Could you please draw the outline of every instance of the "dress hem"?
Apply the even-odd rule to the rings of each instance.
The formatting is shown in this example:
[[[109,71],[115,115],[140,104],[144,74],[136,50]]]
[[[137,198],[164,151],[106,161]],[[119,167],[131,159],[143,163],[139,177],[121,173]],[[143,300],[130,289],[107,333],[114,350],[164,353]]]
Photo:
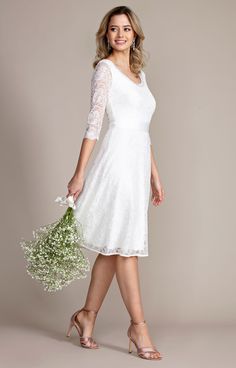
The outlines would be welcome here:
[[[138,253],[134,254],[128,254],[130,255],[119,253],[121,252],[106,253],[91,247],[92,246],[89,246],[84,244],[80,246],[82,247],[89,250],[102,254],[107,256],[112,255],[120,255],[126,257],[136,256],[141,257],[146,257],[150,255],[148,254],[139,254],[141,253],[137,254]]]

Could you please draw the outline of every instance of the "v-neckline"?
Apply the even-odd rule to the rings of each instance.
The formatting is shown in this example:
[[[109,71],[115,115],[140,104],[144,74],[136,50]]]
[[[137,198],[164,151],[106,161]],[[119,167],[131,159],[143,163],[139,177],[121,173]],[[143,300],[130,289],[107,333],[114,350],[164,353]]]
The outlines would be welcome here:
[[[112,60],[105,58],[101,60],[106,60],[110,61],[119,72],[123,75],[132,83],[137,86],[142,86],[143,84],[143,80],[141,71],[139,74],[140,79],[140,83],[136,83],[122,71],[121,70]]]

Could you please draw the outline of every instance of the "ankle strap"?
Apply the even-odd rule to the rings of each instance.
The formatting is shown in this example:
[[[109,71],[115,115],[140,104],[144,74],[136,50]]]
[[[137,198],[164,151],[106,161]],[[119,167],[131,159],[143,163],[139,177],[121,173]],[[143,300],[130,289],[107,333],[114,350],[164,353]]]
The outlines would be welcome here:
[[[131,324],[138,325],[145,325],[146,323],[146,321],[144,320],[140,322],[134,322],[132,319],[130,320]]]
[[[82,308],[82,310],[89,312],[91,312],[95,314],[99,313],[98,312],[98,311],[86,309],[87,308]]]

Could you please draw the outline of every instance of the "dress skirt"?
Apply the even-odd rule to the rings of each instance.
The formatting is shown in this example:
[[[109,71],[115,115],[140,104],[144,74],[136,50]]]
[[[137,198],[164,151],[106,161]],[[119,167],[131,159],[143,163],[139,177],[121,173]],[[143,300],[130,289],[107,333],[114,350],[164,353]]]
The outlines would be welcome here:
[[[151,159],[150,150],[150,139],[149,132],[144,130],[134,130],[111,125],[106,132],[96,157],[84,181],[84,186],[77,199],[74,213],[77,220],[82,226],[84,241],[83,247],[106,255],[119,254],[125,256],[148,256],[148,209],[150,194]]]

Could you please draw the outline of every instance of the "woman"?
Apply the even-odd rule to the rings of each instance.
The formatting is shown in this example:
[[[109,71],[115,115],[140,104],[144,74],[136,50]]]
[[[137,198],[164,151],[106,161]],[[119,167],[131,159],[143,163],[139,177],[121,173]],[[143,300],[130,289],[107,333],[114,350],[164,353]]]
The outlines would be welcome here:
[[[76,170],[68,185],[68,196],[73,195],[77,205],[74,214],[83,227],[85,241],[83,247],[99,253],[95,261],[91,274],[91,280],[84,307],[72,315],[67,335],[68,337],[74,325],[79,332],[81,346],[88,348],[100,347],[92,337],[95,320],[115,273],[123,300],[131,318],[131,323],[127,332],[129,339],[129,352],[131,352],[131,341],[135,344],[139,357],[146,359],[162,359],[161,355],[152,343],[144,317],[144,313],[141,300],[138,270],[138,256],[148,256],[147,227],[147,216],[150,188],[152,189],[152,202],[155,207],[162,202],[164,195],[154,158],[148,129],[151,117],[156,107],[156,102],[147,85],[145,74],[141,68],[144,64],[142,44],[144,37],[139,20],[132,10],[124,5],[111,10],[104,16],[97,34],[97,58],[91,84],[91,108]],[[105,110],[109,120],[109,126],[95,160],[85,180],[85,168],[95,144],[99,137]]]

